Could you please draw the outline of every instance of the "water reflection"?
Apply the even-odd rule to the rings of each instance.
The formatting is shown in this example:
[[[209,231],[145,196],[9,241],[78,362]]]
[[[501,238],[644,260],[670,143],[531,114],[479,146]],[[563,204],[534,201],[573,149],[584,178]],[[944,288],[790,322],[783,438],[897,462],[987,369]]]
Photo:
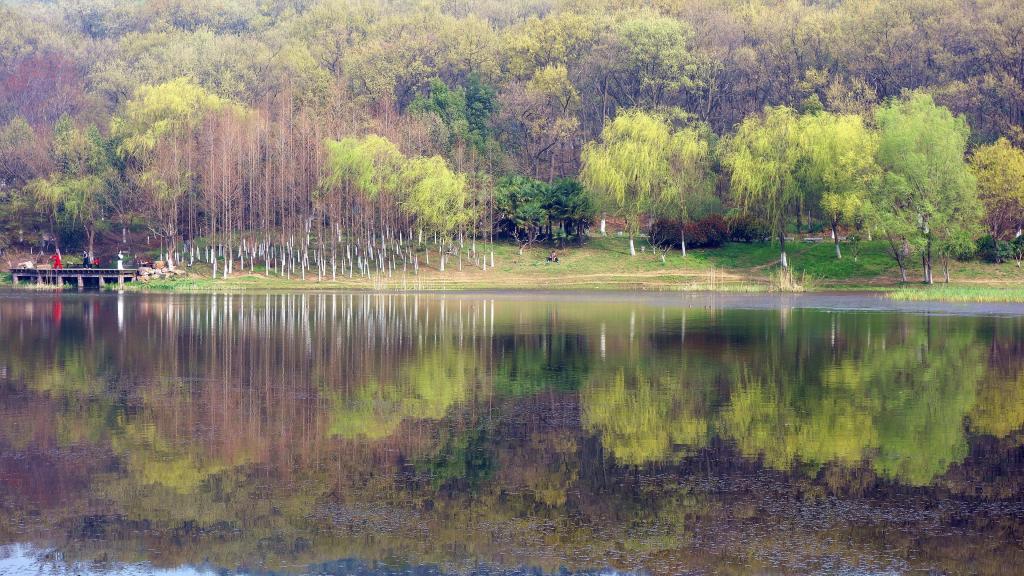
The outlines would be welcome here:
[[[929,569],[997,573],[1024,560],[1020,538],[1024,471],[1024,324],[1021,318],[829,311],[795,308],[744,310],[609,301],[580,303],[465,296],[312,294],[298,295],[158,297],[88,295],[0,297],[0,543],[24,543],[101,572],[129,563],[300,572],[341,560],[390,566],[434,566],[445,572],[480,566],[644,570],[653,573]]]

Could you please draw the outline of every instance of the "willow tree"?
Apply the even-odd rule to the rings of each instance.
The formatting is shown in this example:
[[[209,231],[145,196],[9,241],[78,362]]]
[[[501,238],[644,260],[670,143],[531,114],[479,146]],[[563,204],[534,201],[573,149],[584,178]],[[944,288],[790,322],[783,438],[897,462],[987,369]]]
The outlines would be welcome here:
[[[799,122],[795,112],[787,107],[766,107],[763,114],[749,117],[742,122],[733,136],[723,141],[722,162],[731,172],[730,182],[731,192],[739,207],[746,213],[753,213],[765,220],[779,241],[781,266],[785,269],[789,267],[785,247],[785,229],[788,215],[795,204],[802,200],[802,190],[797,181],[796,174],[799,152]]]
[[[959,237],[975,223],[979,215],[976,180],[965,160],[965,152],[971,129],[963,117],[955,116],[946,108],[936,105],[931,96],[916,92],[906,99],[894,100],[876,110],[876,119],[881,139],[876,157],[885,174],[875,199],[877,211],[883,215],[888,234],[898,234],[921,253],[925,283],[933,283],[932,256],[934,241]]]
[[[406,213],[415,218],[417,227],[438,237],[440,254],[440,270],[444,272],[447,253],[453,248],[455,232],[472,220],[472,211],[467,205],[468,198],[466,176],[451,170],[442,157],[436,156],[424,158],[414,158],[406,163],[401,174],[404,197],[402,206]]]
[[[391,141],[378,135],[369,135],[362,138],[345,138],[339,141],[327,140],[326,145],[326,174],[317,197],[324,213],[335,225],[331,237],[340,243],[343,234],[356,241],[356,252],[372,256],[373,246],[383,247],[387,242],[374,243],[371,239],[391,236],[400,225],[395,219],[397,212],[397,196],[405,157]],[[350,245],[346,245],[346,253],[351,267],[352,257]],[[336,247],[332,241],[332,267]]]
[[[857,218],[865,205],[871,186],[877,181],[878,169],[875,159],[878,143],[877,135],[865,125],[861,117],[856,115],[836,115],[824,112],[803,116],[800,120],[799,138],[801,182],[808,192],[816,192],[822,210],[829,220],[835,247],[836,259],[842,259],[838,229],[840,224]]]
[[[95,239],[98,228],[102,226],[111,204],[117,180],[108,143],[94,126],[84,131],[76,128],[69,116],[63,116],[55,126],[52,148],[52,154],[57,170],[45,178],[37,178],[29,183],[28,188],[40,202],[51,210],[55,221],[63,220],[85,231],[89,259],[93,258]]]
[[[700,166],[701,144],[691,141],[693,135],[683,132],[674,133],[668,123],[658,116],[639,110],[629,110],[619,115],[602,130],[600,141],[588,143],[583,151],[580,179],[605,203],[615,207],[618,214],[626,219],[631,257],[636,254],[634,240],[640,229],[640,221],[668,199],[676,198],[685,203],[686,188],[692,183],[683,181],[687,166]]]
[[[696,127],[686,127],[674,133],[669,151],[669,161],[673,178],[673,185],[662,187],[659,200],[669,213],[675,215],[680,220],[680,240],[682,256],[686,257],[685,223],[689,218],[688,203],[714,186],[714,177],[711,167],[711,147],[707,130]]]
[[[195,188],[198,163],[197,130],[206,114],[232,105],[229,101],[209,92],[189,79],[180,78],[163,84],[141,86],[112,121],[111,134],[118,142],[117,151],[126,161],[135,183],[145,194],[155,212],[159,228],[154,230],[162,238],[167,261],[171,266],[177,236],[181,197]]]

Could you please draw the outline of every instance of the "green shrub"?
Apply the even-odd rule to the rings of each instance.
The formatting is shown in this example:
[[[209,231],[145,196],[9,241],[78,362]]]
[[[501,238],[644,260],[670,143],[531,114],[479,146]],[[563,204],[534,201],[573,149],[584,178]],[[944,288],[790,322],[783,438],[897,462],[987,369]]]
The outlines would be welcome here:
[[[1002,263],[1013,257],[1013,250],[1009,243],[989,235],[980,238],[977,242],[977,255],[981,260],[991,263]]]

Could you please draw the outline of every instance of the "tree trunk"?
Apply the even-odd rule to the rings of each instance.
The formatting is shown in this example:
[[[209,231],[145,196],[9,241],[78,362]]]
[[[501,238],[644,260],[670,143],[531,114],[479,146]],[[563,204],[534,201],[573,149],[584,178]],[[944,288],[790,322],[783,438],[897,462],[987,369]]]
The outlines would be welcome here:
[[[789,265],[785,247],[785,237],[784,233],[780,233],[778,238],[780,243],[780,253],[781,251],[780,259],[781,267],[785,270],[789,270]]]
[[[929,285],[933,283],[932,256],[931,236],[930,233],[927,237],[926,249],[922,255],[924,271],[924,282]]]
[[[906,244],[906,239],[896,238],[891,235],[887,234],[886,238],[889,244],[890,255],[895,259],[899,268],[902,282],[907,282],[906,268],[904,259],[907,252],[905,248]]]
[[[90,227],[86,230],[88,246],[88,254],[87,258],[91,261],[83,264],[89,266],[91,265],[94,258],[94,250],[95,230]]]
[[[837,259],[841,259],[842,257],[838,232],[837,229],[837,223],[834,219],[832,222],[832,233],[834,241],[835,247],[835,251]]]
[[[631,233],[629,239],[629,244],[630,256],[635,256],[636,254],[633,235]]]
[[[685,226],[681,226],[680,230],[681,248],[681,252],[682,258],[686,256],[685,232]]]

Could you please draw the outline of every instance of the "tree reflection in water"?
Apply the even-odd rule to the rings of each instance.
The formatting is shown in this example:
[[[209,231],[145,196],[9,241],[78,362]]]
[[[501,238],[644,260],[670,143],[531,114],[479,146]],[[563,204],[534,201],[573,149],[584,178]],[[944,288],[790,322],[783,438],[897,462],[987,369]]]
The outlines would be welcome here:
[[[906,569],[997,573],[1024,562],[1019,536],[1024,474],[1024,320],[1013,318],[803,310],[743,310],[672,307],[638,302],[596,304],[465,296],[315,294],[270,296],[63,296],[57,319],[52,296],[0,297],[0,543],[24,543],[105,569],[133,562],[299,572],[348,558],[374,565],[434,565],[452,571],[484,564],[499,569],[526,565],[548,570],[612,567],[656,573]]]

